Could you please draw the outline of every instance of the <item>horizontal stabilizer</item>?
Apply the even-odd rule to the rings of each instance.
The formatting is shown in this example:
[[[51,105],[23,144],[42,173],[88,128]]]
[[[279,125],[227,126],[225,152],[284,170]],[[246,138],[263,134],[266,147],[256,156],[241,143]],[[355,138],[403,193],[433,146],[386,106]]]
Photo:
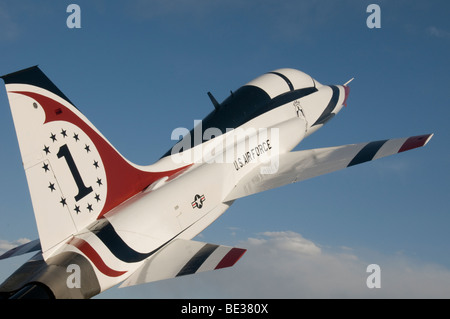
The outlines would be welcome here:
[[[40,241],[41,240],[37,239],[16,247],[6,252],[0,256],[0,260],[22,255],[27,253],[36,251],[41,250],[41,246]]]
[[[199,242],[190,240],[176,239],[170,243],[156,254],[150,258],[127,279],[122,284],[120,288],[166,279],[212,270],[230,267],[236,263],[246,251],[245,249],[236,248]]]
[[[431,138],[434,134],[415,136],[407,138],[392,139],[372,142],[300,151],[283,154],[270,161],[276,164],[277,169],[272,172],[269,170],[264,171],[261,167],[257,167],[242,179],[235,187],[227,197],[225,201],[233,200],[288,184],[297,182],[359,164],[412,149],[424,146]]]

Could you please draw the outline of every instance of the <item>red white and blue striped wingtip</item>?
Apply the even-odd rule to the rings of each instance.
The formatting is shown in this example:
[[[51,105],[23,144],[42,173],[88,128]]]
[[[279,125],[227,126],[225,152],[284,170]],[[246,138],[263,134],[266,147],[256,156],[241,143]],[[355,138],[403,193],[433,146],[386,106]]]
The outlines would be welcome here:
[[[431,138],[434,134],[426,134],[424,135],[414,136],[410,137],[376,141],[365,144],[363,148],[355,155],[347,167],[353,166],[359,164],[391,155],[403,152],[424,146]]]
[[[433,133],[431,134],[422,135],[418,136],[414,136],[407,139],[399,150],[398,153],[410,150],[416,148],[425,146],[433,136],[435,134]]]
[[[176,239],[153,256],[148,259],[127,279],[122,283],[121,288],[160,280],[178,277],[213,270],[221,269],[233,266],[243,255],[247,251],[245,249],[199,242],[190,240]]]

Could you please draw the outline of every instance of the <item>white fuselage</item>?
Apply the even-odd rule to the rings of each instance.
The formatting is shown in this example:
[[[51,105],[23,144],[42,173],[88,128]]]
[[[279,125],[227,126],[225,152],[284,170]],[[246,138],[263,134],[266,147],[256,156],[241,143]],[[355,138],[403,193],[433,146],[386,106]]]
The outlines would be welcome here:
[[[250,185],[263,181],[271,174],[274,178],[282,166],[279,161],[306,137],[313,133],[339,112],[348,95],[348,87],[339,85],[324,86],[307,74],[293,69],[281,69],[266,73],[236,90],[220,104],[209,94],[215,109],[190,131],[184,128],[181,139],[153,165],[139,166],[126,160],[67,98],[36,66],[1,77],[5,81],[38,228],[41,249],[40,262],[30,261],[4,284],[3,290],[12,294],[19,290],[40,287],[45,295],[60,298],[83,298],[90,297],[128,279],[134,282],[147,282],[147,272],[160,275],[153,278],[169,277],[163,268],[177,269],[172,275],[185,274],[184,266],[197,262],[197,254],[203,254],[202,244],[190,241],[227,210],[235,199],[253,193]],[[205,250],[217,249],[218,254],[203,268],[228,265],[241,257],[243,250],[207,244]],[[81,282],[80,289],[72,289],[70,282],[61,280],[74,265],[79,265]],[[192,254],[184,254],[193,248],[200,249]],[[179,258],[180,253],[189,259]],[[21,297],[27,293],[19,291]]]
[[[156,250],[174,238],[191,239],[201,232],[229,208],[233,201],[226,201],[227,196],[245,175],[257,167],[268,174],[275,173],[277,169],[277,156],[290,151],[304,138],[323,125],[312,126],[327,106],[332,96],[331,87],[318,84],[318,91],[275,108],[256,117],[236,128],[228,130],[206,141],[186,150],[164,157],[152,165],[152,169],[166,169],[174,166],[174,162],[179,166],[191,165],[187,171],[169,182],[164,178],[155,182],[142,192],[113,210],[104,216],[114,228],[116,232],[129,247],[138,252],[145,253]],[[113,280],[98,273],[99,279],[104,278],[104,282],[100,281],[103,290],[126,278],[126,274]],[[125,266],[123,262],[111,255],[110,260],[105,260],[111,267],[119,269]],[[337,103],[333,110],[334,114],[340,110],[344,101],[344,89],[342,86]],[[140,263],[131,264],[127,263],[128,274],[133,272],[132,268],[138,268]],[[202,134],[202,129],[194,130],[190,133]]]

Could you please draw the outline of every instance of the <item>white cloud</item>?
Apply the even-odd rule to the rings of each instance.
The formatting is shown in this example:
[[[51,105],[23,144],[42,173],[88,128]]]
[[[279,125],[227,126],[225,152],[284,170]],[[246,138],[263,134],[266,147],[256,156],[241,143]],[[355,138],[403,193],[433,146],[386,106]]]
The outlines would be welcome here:
[[[188,276],[122,289],[113,288],[98,297],[103,298],[276,298],[290,299],[313,298],[450,298],[450,269],[438,264],[420,261],[408,257],[403,254],[385,255],[379,253],[361,252],[351,247],[326,247],[305,238],[301,234],[291,231],[268,231],[239,242],[236,246],[246,248],[247,252],[236,265],[231,268]],[[369,289],[365,283],[370,273],[366,272],[367,265],[377,263],[381,269],[381,288]],[[0,254],[30,240],[24,238],[13,242],[0,239]],[[12,259],[10,267],[5,275],[17,267],[16,261]]]
[[[249,238],[247,241],[253,245],[258,246],[262,246],[274,253],[279,250],[290,252],[296,254],[317,255],[321,253],[321,249],[316,245],[312,242],[304,238],[299,234],[294,232],[288,231],[284,231],[282,232],[266,232],[261,234],[265,237],[265,239],[257,238]]]
[[[238,280],[246,289],[239,288],[243,297],[254,298],[428,298],[450,298],[450,270],[437,264],[419,262],[403,255],[388,256],[377,253],[374,258],[369,261],[362,259],[355,250],[348,247],[335,248],[329,249],[321,248],[316,244],[295,232],[268,232],[261,234],[261,238],[250,238],[240,244],[249,250],[236,267],[237,276],[242,276]],[[369,289],[365,283],[370,273],[366,272],[367,266],[375,262],[381,267],[381,288]]]
[[[239,242],[238,247],[246,248],[247,252],[236,265],[231,268],[121,289],[113,288],[98,297],[103,298],[273,298],[293,299],[308,298],[450,298],[450,269],[438,264],[419,261],[408,257],[403,254],[385,255],[378,253],[361,253],[350,247],[325,247],[305,238],[301,234],[290,231],[268,231]],[[381,288],[369,289],[365,283],[370,273],[366,272],[367,265],[377,263],[381,269]],[[29,242],[29,239],[23,238],[15,241],[0,240],[0,254],[18,245]],[[16,261],[12,260],[9,266],[17,269]],[[11,267],[5,274],[14,271]]]
[[[402,254],[392,255],[385,255],[378,253],[362,253],[350,247],[324,247],[291,230],[280,232],[264,232],[241,242],[236,246],[248,249],[247,253],[231,268],[194,275],[123,289],[114,289],[99,297],[112,298],[251,298],[259,299],[270,298],[296,299],[307,298],[450,298],[450,269],[437,264],[422,262],[409,258]],[[366,272],[367,266],[374,263],[381,267],[381,288],[368,289],[366,281],[370,273]]]

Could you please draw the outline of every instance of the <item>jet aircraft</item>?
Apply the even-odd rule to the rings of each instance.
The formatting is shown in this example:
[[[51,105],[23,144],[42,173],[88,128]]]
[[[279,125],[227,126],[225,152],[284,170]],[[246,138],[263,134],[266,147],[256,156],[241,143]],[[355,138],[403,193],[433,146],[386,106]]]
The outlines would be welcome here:
[[[37,66],[3,76],[31,197],[39,238],[4,253],[0,259],[35,252],[31,258],[0,285],[0,296],[4,298],[90,298],[120,283],[124,287],[233,266],[244,253],[245,249],[201,242],[192,239],[224,213],[237,199],[267,190],[423,146],[430,140],[432,134],[316,149],[292,151],[297,144],[323,126],[347,104],[349,85],[323,85],[310,76],[298,70],[285,68],[266,73],[245,84],[220,103],[208,92],[214,109],[190,131],[179,132],[181,139],[156,162],[148,166],[135,165],[122,156],[68,98]]]

